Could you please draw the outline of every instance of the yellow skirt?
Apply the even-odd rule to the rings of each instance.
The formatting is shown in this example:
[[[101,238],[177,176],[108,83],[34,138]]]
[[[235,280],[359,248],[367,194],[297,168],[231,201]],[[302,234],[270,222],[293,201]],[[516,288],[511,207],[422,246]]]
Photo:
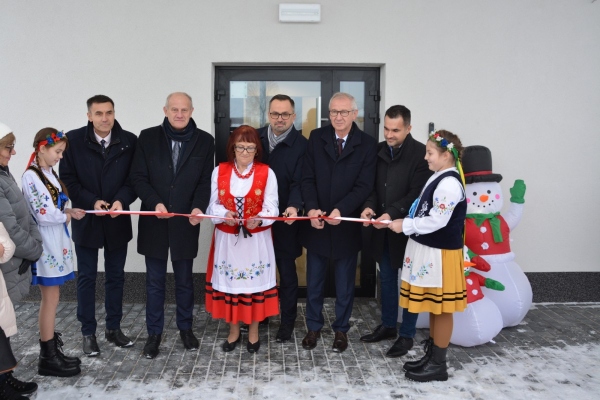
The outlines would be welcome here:
[[[451,313],[464,310],[467,306],[466,284],[464,273],[464,258],[462,249],[455,250],[442,250],[442,288],[428,287],[421,287],[412,285],[406,281],[402,281],[400,292],[400,306],[413,313],[429,312],[434,314]]]

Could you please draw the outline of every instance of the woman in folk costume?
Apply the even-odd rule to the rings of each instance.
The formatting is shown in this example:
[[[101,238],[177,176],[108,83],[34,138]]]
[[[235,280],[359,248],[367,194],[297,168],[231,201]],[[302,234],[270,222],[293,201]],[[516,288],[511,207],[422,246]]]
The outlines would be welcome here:
[[[462,146],[460,139],[449,131],[441,130],[431,135],[426,145],[426,159],[430,168],[434,173],[427,182],[420,196],[413,204],[407,218],[393,221],[388,227],[396,233],[402,232],[410,237],[406,248],[401,277],[400,305],[413,313],[430,312],[430,338],[425,341],[425,355],[421,360],[405,363],[406,377],[413,380],[424,382],[436,380],[444,381],[448,379],[446,360],[446,353],[453,330],[453,313],[464,310],[467,305],[466,286],[463,265],[464,228],[466,212],[466,199],[460,157]]]
[[[68,144],[66,135],[53,128],[45,128],[36,133],[33,144],[34,149],[27,168],[22,177],[22,188],[24,196],[28,200],[30,211],[36,221],[43,240],[43,251],[41,257],[32,267],[32,284],[40,286],[41,298],[39,317],[40,343],[41,348],[37,372],[42,375],[67,377],[79,374],[81,361],[75,357],[68,357],[61,353],[62,338],[55,331],[55,319],[60,293],[60,285],[74,278],[72,243],[67,227],[72,218],[80,219],[86,215],[82,209],[65,208],[68,201],[66,189],[53,168],[61,159]]]
[[[212,174],[211,197],[206,214],[222,217],[213,221],[215,229],[207,267],[206,298],[206,310],[215,318],[223,318],[230,326],[229,336],[222,346],[224,352],[233,351],[241,340],[240,321],[249,325],[247,349],[251,354],[257,352],[260,346],[258,323],[268,317],[278,314],[278,297],[276,285],[276,265],[271,230],[272,220],[259,218],[264,216],[273,217],[278,215],[278,200],[276,176],[268,166],[254,160],[260,160],[262,155],[261,141],[256,130],[243,124],[232,132],[227,143],[228,162],[220,163]]]

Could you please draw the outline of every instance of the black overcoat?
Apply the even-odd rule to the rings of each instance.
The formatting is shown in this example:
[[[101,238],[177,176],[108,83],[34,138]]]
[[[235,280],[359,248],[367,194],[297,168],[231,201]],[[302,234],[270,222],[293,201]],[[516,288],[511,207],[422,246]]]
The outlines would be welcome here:
[[[418,197],[426,182],[433,172],[429,170],[428,165],[424,158],[425,154],[425,145],[415,140],[409,133],[401,146],[399,154],[392,159],[390,154],[389,147],[385,141],[378,144],[376,177],[374,190],[365,203],[363,209],[369,207],[379,216],[388,213],[392,220],[406,217],[414,200]],[[388,239],[392,266],[397,268],[401,267],[405,249],[408,237],[402,233],[398,234],[386,229],[377,229],[369,227],[372,231],[371,242],[373,254],[376,261],[381,262],[384,241],[386,234]]]
[[[207,132],[197,129],[190,140],[185,146],[176,174],[174,175],[171,154],[171,143],[161,125],[143,130],[140,134],[131,170],[131,178],[135,191],[142,202],[141,211],[155,211],[155,207],[162,202],[169,212],[189,214],[195,207],[205,212],[209,202],[211,185],[211,174],[214,167],[214,138]],[[176,217],[164,219],[140,216],[138,227],[138,252],[143,255],[167,260],[170,248],[171,260],[193,259],[197,256],[200,225],[192,226],[186,217]]]
[[[303,204],[300,186],[302,171],[302,164],[308,141],[294,126],[285,139],[281,142],[270,152],[268,137],[268,126],[258,130],[262,144],[263,150],[262,162],[269,165],[276,175],[278,187],[279,209],[280,215],[290,206],[296,207],[301,215],[303,208]],[[304,221],[297,221],[290,225],[277,221],[272,226],[274,245],[276,258],[297,258],[302,254],[302,248],[299,238],[299,232],[302,225],[308,223]]]
[[[328,214],[335,209],[339,210],[342,217],[360,217],[363,204],[372,192],[375,178],[376,140],[360,130],[354,122],[340,158],[336,156],[333,126],[329,125],[312,131],[309,139],[304,161],[301,188],[306,211],[313,209],[320,209]],[[348,257],[358,253],[362,246],[361,223],[344,221],[335,226],[325,223],[324,229],[315,229],[310,226],[302,236],[302,242],[307,249],[320,255],[336,259]]]
[[[111,132],[111,140],[106,158],[102,156],[102,149],[95,137],[92,123],[67,133],[69,145],[59,165],[59,174],[68,191],[73,207],[92,211],[97,200],[103,200],[112,204],[116,200],[120,201],[124,210],[129,210],[129,206],[137,197],[129,180],[129,172],[136,146],[137,136],[130,132],[123,130],[116,120]],[[118,217],[87,215],[80,220],[71,220],[73,241],[79,245],[92,248],[101,248],[106,246],[108,250],[113,250],[127,244],[132,238],[132,227],[130,215],[122,215]]]

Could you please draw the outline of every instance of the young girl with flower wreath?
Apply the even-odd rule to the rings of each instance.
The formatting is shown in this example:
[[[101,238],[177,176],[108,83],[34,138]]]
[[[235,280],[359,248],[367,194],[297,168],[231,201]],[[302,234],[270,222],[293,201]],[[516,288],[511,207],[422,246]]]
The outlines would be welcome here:
[[[446,354],[453,328],[453,313],[464,310],[467,305],[466,286],[463,267],[464,226],[467,206],[460,157],[462,146],[460,139],[451,132],[440,130],[431,135],[426,145],[426,159],[430,168],[434,173],[428,180],[419,197],[413,204],[407,218],[395,220],[388,227],[397,233],[402,232],[409,236],[402,269],[402,281],[400,293],[400,305],[412,313],[430,312],[430,338],[425,341],[425,356],[417,361],[404,363],[405,377],[422,382],[437,380],[444,381],[448,379],[446,360]]]
[[[75,357],[67,357],[62,352],[61,347],[63,343],[59,333],[55,332],[55,320],[59,297],[59,286],[74,278],[72,243],[67,227],[72,218],[80,219],[86,215],[82,209],[65,208],[68,201],[66,188],[52,168],[60,161],[68,144],[66,135],[53,128],[43,128],[35,136],[33,145],[35,149],[31,156],[26,170],[22,177],[22,189],[43,240],[43,251],[39,260],[32,265],[32,285],[38,285],[41,293],[41,302],[39,311],[40,353],[37,372],[41,375],[66,377],[79,374],[81,361]]]

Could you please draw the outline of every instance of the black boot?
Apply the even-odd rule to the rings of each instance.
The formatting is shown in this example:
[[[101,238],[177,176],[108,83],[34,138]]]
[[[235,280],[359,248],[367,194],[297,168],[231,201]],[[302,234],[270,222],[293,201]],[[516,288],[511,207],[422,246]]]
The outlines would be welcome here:
[[[409,371],[415,371],[423,367],[431,357],[432,351],[433,341],[432,337],[427,339],[421,342],[424,346],[425,355],[419,360],[407,362],[403,365],[404,370]]]
[[[446,381],[448,378],[446,359],[447,348],[439,348],[434,344],[432,347],[432,355],[425,365],[421,369],[414,371],[407,371],[405,375],[408,379],[420,382],[439,381]]]
[[[21,381],[13,376],[13,371],[11,371],[6,374],[6,381],[12,388],[15,392],[21,395],[28,395],[32,394],[37,391],[38,385],[34,382],[27,382]]]
[[[73,357],[67,356],[63,353],[62,348],[64,344],[61,337],[63,335],[59,332],[55,332],[54,335],[54,342],[55,340],[57,354],[65,361],[67,365],[72,366],[78,366],[81,364],[81,360],[77,357]]]
[[[54,339],[44,342],[40,341],[40,354],[38,364],[38,374],[46,376],[69,377],[79,374],[81,371],[79,366],[67,364],[62,357],[60,357],[57,351],[57,345]]]
[[[0,381],[0,400],[27,400],[30,398],[20,394],[13,389],[5,379],[4,379]]]

